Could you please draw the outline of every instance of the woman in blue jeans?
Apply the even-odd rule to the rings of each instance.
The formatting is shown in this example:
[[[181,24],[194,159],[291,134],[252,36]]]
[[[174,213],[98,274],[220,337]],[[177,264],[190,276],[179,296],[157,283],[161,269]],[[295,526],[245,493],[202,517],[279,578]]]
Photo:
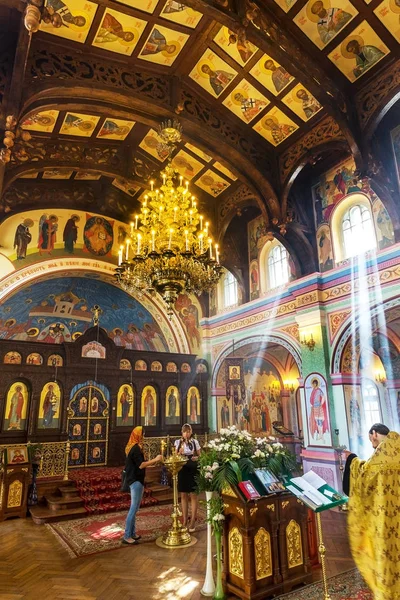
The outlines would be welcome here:
[[[142,451],[143,433],[142,426],[135,427],[131,434],[125,450],[126,454],[126,462],[125,467],[127,484],[129,485],[131,497],[131,503],[126,522],[125,532],[122,541],[123,544],[136,545],[141,536],[136,535],[135,523],[137,511],[140,505],[144,489],[145,468],[163,460],[161,454],[149,461],[144,461],[144,456]]]

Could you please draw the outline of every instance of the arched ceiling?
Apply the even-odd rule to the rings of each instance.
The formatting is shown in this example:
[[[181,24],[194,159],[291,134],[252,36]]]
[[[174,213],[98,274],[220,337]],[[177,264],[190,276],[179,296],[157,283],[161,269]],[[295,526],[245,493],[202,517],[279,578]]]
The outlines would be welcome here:
[[[54,197],[70,208],[98,208],[107,215],[130,219],[151,176],[161,171],[165,158],[155,130],[163,119],[179,118],[184,128],[183,139],[174,152],[174,164],[189,181],[205,212],[216,222],[221,235],[240,206],[257,206],[272,227],[284,222],[291,185],[304,166],[320,156],[341,156],[352,152],[360,169],[365,168],[369,149],[362,132],[379,119],[385,99],[378,93],[384,79],[389,103],[400,90],[398,11],[393,0],[255,0],[185,0],[185,4],[168,0],[3,0],[0,10],[0,129],[6,129],[6,116],[15,116],[17,134],[9,163],[3,169],[1,209],[4,213],[54,203]],[[40,30],[30,36],[23,24],[27,5],[43,6]],[[30,131],[31,139],[24,139],[23,131]]]

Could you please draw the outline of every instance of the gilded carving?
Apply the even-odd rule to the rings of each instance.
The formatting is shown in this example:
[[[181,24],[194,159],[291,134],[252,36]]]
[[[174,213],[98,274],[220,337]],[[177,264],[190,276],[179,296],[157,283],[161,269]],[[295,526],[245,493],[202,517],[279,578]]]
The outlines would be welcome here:
[[[228,544],[229,542],[229,569],[230,573],[244,579],[243,553],[243,540],[242,535],[237,527],[233,527],[229,533]]]
[[[287,500],[285,501],[283,501],[282,503],[282,507],[283,511],[289,504],[289,501]]]
[[[311,149],[323,143],[334,140],[345,140],[345,137],[336,121],[331,117],[327,117],[315,127],[301,138],[297,143],[291,146],[283,153],[280,159],[280,176],[282,183],[286,179],[288,175],[299,161],[303,155],[307,153]]]
[[[241,507],[236,506],[236,510],[242,517],[244,513],[244,509]]]
[[[292,519],[289,523],[286,528],[286,545],[287,549],[288,569],[293,568],[302,564],[303,564],[302,542],[300,525],[296,521]]]
[[[271,505],[267,505],[266,508],[271,511],[274,512],[275,510],[275,505],[273,504],[269,504]]]
[[[222,495],[228,496],[232,497],[237,498],[237,496],[233,490],[232,490],[231,486],[227,485],[222,490]]]
[[[254,507],[250,509],[250,515],[251,517],[257,513],[258,509],[258,507]]]
[[[260,527],[254,537],[255,562],[256,570],[256,579],[259,580],[272,575],[272,564],[271,541],[270,534],[262,527]]]
[[[386,104],[391,91],[394,91],[400,84],[400,61],[397,61],[387,68],[376,77],[368,82],[368,86],[364,86],[356,95],[357,112],[362,128],[364,128],[370,118],[378,108]]]
[[[18,480],[14,480],[10,485],[8,489],[7,508],[13,508],[20,507],[22,502],[22,498],[23,486],[22,482]]]

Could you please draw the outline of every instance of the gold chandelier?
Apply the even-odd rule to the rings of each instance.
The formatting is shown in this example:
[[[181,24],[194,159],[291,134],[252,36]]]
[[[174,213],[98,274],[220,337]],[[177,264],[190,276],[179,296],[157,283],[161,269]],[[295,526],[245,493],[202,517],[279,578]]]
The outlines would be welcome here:
[[[198,211],[196,198],[189,192],[189,184],[172,166],[172,153],[176,143],[181,140],[182,129],[180,123],[169,121],[160,125],[158,133],[163,141],[162,146],[169,150],[169,159],[164,171],[160,173],[162,184],[158,189],[154,181],[150,181],[151,190],[146,193],[142,202],[139,215],[135,215],[125,245],[120,247],[118,265],[115,276],[119,284],[125,291],[132,292],[142,291],[159,293],[167,305],[167,313],[171,317],[176,300],[182,292],[200,294],[204,291],[209,291],[217,284],[222,272],[219,259],[219,249],[211,237],[209,223]]]

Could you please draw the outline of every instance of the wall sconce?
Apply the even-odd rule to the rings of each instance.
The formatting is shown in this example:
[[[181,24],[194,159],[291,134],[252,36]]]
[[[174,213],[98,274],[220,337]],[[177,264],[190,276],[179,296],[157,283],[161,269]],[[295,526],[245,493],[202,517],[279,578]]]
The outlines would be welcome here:
[[[290,380],[285,380],[284,383],[285,390],[286,390],[292,393],[295,391],[294,382]]]
[[[308,338],[307,340],[305,334],[301,343],[301,344],[307,346],[310,351],[314,351],[314,350],[316,343],[313,337],[312,333],[311,332],[309,340]]]
[[[384,371],[379,371],[375,372],[375,381],[380,384],[385,385],[387,380],[386,376]]]

